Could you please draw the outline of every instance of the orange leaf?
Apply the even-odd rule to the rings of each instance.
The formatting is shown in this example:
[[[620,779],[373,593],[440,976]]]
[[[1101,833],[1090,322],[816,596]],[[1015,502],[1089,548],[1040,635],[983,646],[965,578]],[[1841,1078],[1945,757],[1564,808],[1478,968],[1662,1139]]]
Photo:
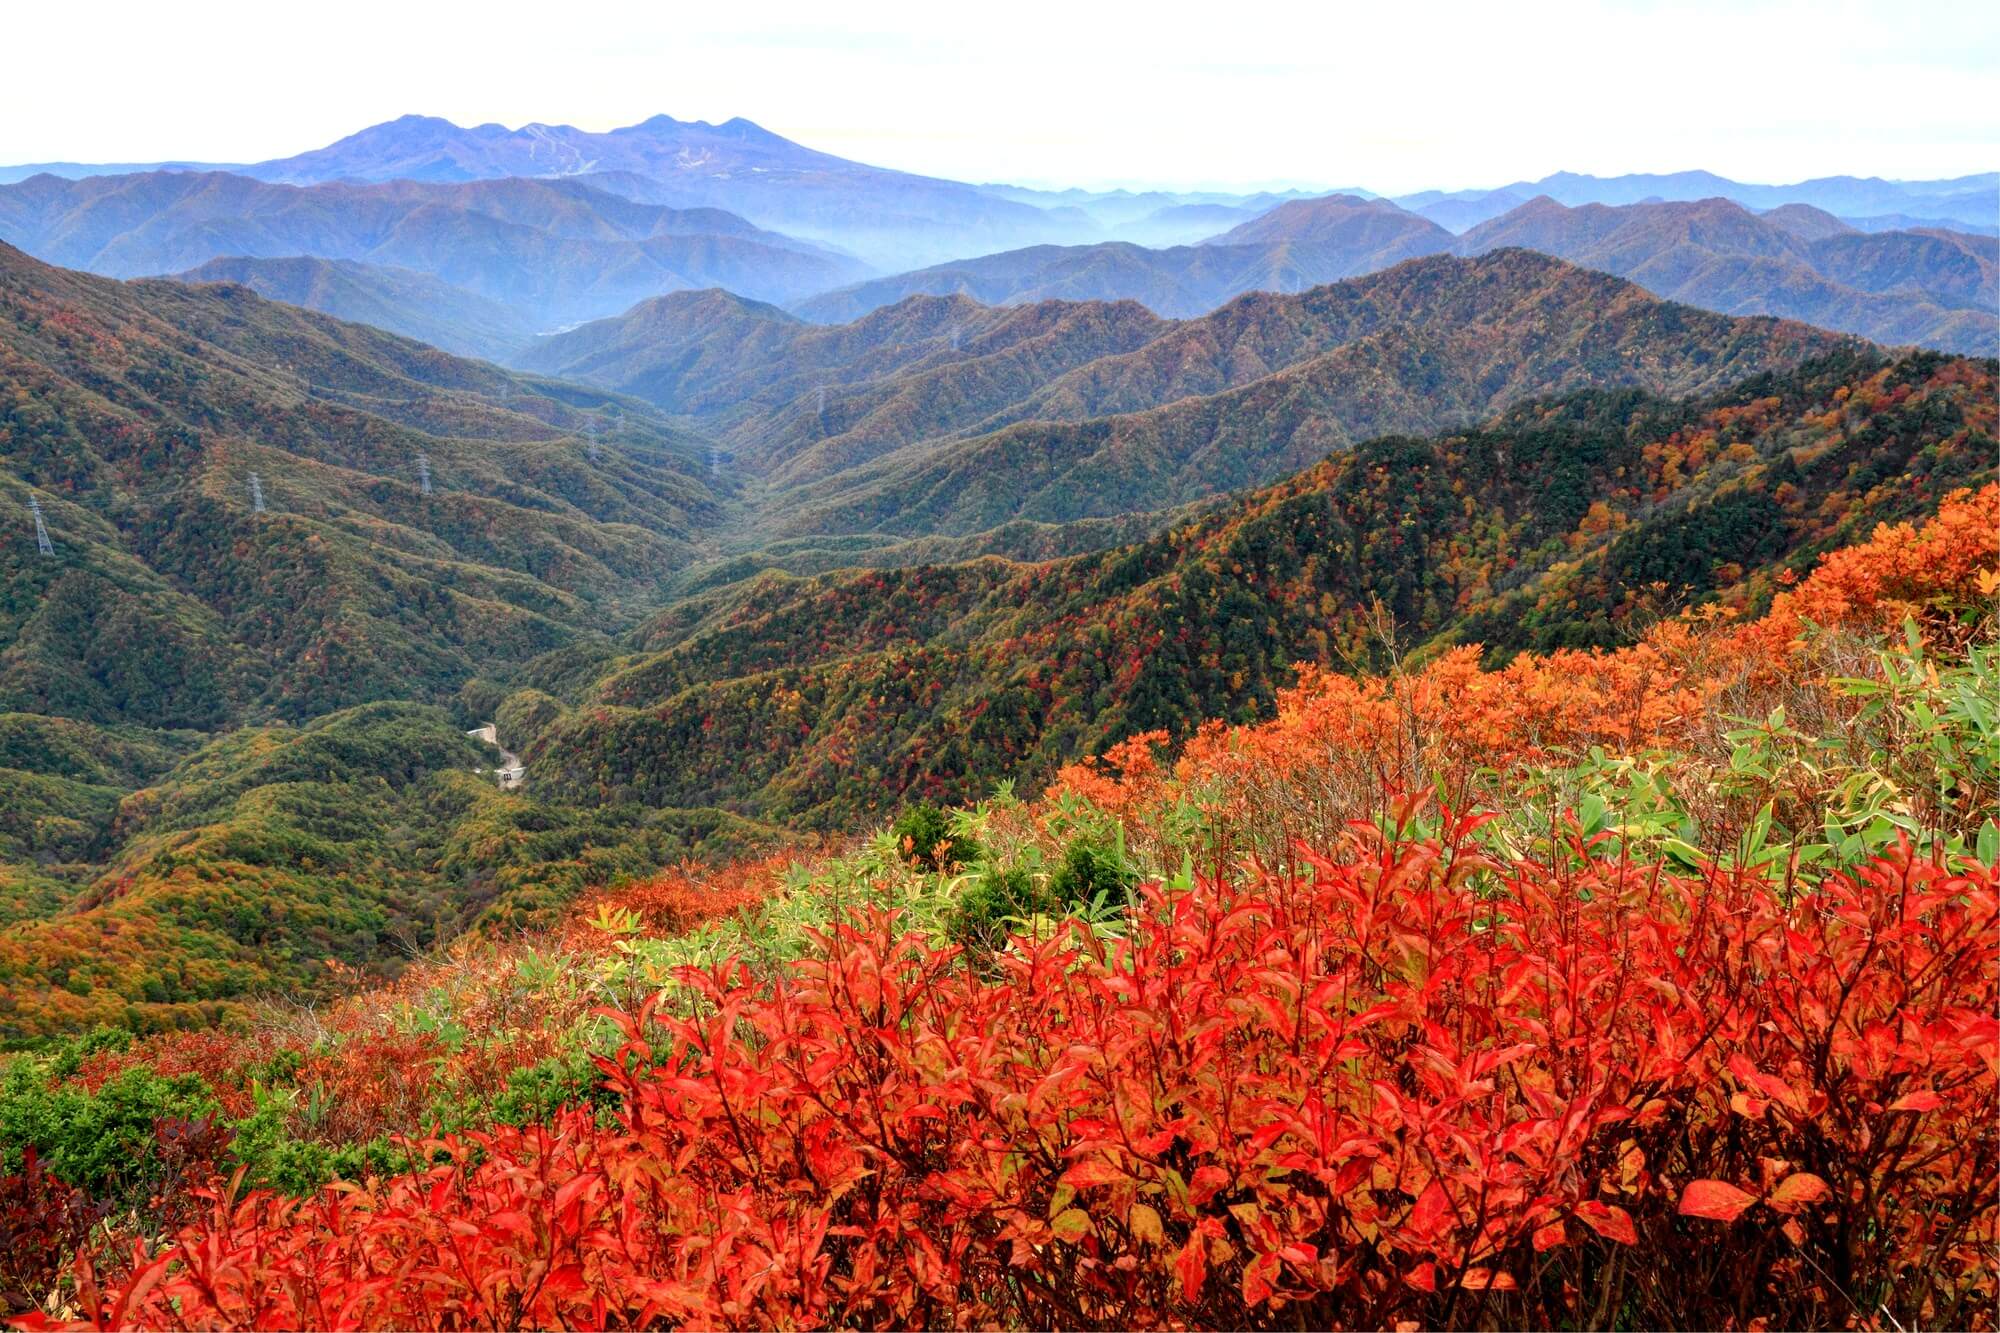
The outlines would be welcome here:
[[[1934,1092],[1920,1091],[1904,1095],[1888,1105],[1887,1111],[1900,1111],[1923,1112],[1933,1110],[1942,1105],[1942,1098]]]
[[[1808,1205],[1830,1195],[1830,1187],[1823,1179],[1811,1173],[1797,1172],[1786,1177],[1770,1194],[1768,1202],[1779,1211],[1788,1214],[1798,1212]]]
[[[1734,1221],[1757,1200],[1755,1196],[1725,1182],[1705,1179],[1691,1182],[1683,1193],[1678,1210],[1681,1215],[1703,1217],[1728,1222]]]
[[[1637,1245],[1636,1231],[1630,1216],[1624,1209],[1594,1201],[1587,1201],[1577,1206],[1576,1214],[1581,1221],[1605,1238],[1627,1245]],[[1683,1201],[1683,1211],[1687,1210]]]

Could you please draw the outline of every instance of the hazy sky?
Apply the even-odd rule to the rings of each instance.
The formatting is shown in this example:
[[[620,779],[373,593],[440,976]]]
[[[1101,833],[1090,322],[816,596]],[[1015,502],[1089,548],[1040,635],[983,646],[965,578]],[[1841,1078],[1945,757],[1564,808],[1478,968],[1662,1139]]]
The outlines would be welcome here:
[[[964,179],[1062,185],[1361,186],[1384,192],[1499,184],[1563,169],[1603,174],[1707,168],[1746,181],[1783,182],[1832,173],[1932,178],[2000,168],[2000,5],[1988,0],[1903,0],[1899,3],[1560,3],[1178,4],[1002,3],[601,3],[585,0],[436,5],[417,0],[350,0],[338,6],[216,2],[39,4],[19,0],[1,23],[11,53],[0,89],[0,161],[248,160],[292,154],[408,111],[517,126],[533,120],[603,130],[657,113],[717,121],[740,115],[814,147],[873,163]]]

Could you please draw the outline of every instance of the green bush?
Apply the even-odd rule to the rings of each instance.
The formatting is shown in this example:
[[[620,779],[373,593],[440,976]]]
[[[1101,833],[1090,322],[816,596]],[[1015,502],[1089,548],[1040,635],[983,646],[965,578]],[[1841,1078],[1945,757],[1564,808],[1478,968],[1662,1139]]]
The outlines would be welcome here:
[[[975,839],[953,831],[951,814],[933,803],[924,802],[906,806],[890,828],[897,844],[911,864],[947,871],[954,866],[974,863],[983,857],[984,851]]]
[[[1066,906],[1087,908],[1098,902],[1101,896],[1106,903],[1121,903],[1140,879],[1138,871],[1127,860],[1120,848],[1081,839],[1068,845],[1062,862],[1050,878],[1049,895]]]
[[[218,1104],[199,1079],[191,1075],[164,1077],[141,1065],[122,1071],[93,1092],[53,1082],[50,1061],[19,1056],[7,1068],[0,1086],[0,1175],[18,1172],[26,1149],[33,1145],[44,1165],[58,1178],[103,1199],[141,1199],[165,1169],[155,1149],[155,1125],[162,1120],[198,1120],[218,1112]]]
[[[956,901],[945,917],[946,932],[955,942],[988,948],[1005,940],[1011,922],[1047,912],[1056,905],[1045,887],[1037,884],[1033,875],[1023,866],[1002,867],[986,864],[961,887]]]
[[[518,1126],[548,1122],[564,1105],[582,1103],[604,1106],[617,1100],[607,1087],[587,1048],[580,1048],[514,1071],[508,1078],[506,1090],[496,1097],[491,1108],[493,1119]]]

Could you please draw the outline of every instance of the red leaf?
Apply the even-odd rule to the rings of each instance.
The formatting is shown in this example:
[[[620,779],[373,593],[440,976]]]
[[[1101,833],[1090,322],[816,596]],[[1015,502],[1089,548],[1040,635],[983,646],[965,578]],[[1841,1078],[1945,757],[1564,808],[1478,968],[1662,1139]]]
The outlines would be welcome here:
[[[1678,1211],[1682,1215],[1703,1217],[1726,1222],[1734,1221],[1756,1201],[1757,1197],[1725,1182],[1714,1180],[1696,1180],[1689,1184],[1681,1198]]]
[[[1183,1299],[1191,1303],[1199,1298],[1207,1274],[1206,1238],[1197,1232],[1183,1245],[1174,1262],[1174,1271],[1180,1282]]]
[[[1936,1109],[1942,1105],[1942,1098],[1933,1091],[1919,1091],[1902,1096],[1888,1105],[1886,1109],[1892,1111],[1924,1112]]]

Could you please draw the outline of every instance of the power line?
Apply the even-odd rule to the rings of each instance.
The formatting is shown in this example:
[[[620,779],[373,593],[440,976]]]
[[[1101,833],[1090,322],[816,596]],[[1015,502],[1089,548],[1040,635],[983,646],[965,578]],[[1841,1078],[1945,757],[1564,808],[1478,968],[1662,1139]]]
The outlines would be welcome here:
[[[37,497],[31,496],[29,503],[33,519],[39,555],[52,557],[55,553]]]

